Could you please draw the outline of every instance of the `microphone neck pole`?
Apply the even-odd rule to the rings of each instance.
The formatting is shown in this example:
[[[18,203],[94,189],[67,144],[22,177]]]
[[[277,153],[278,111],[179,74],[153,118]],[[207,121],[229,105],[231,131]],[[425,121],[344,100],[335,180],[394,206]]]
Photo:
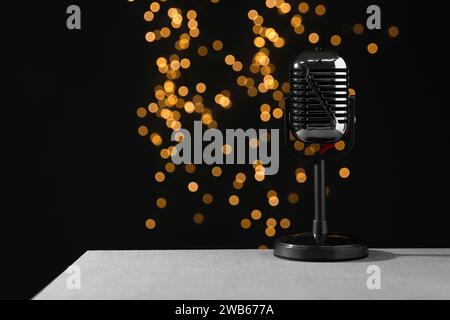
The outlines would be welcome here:
[[[313,224],[313,228],[312,232],[316,241],[320,241],[325,239],[328,232],[327,222],[326,218],[326,214],[325,175],[325,160],[316,158],[314,161],[314,202],[315,212]]]

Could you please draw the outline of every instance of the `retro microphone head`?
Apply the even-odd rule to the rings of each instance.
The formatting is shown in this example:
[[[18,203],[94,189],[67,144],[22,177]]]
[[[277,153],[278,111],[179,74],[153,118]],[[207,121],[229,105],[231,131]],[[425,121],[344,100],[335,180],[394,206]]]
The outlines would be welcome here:
[[[326,216],[325,175],[325,159],[334,158],[347,154],[352,148],[354,141],[354,121],[355,96],[349,96],[349,77],[348,66],[345,60],[336,53],[331,51],[324,51],[320,50],[308,51],[298,55],[290,66],[289,74],[290,84],[290,95],[286,98],[285,126],[287,147],[295,154],[300,157],[314,159],[314,219],[311,233],[302,233],[285,236],[276,240],[274,244],[274,255],[281,258],[305,261],[333,261],[359,259],[366,257],[369,253],[366,244],[362,241],[350,236],[329,233]]]
[[[290,92],[286,105],[285,127],[291,139],[307,144],[320,144],[316,151],[315,156],[324,155],[323,148],[340,141],[344,141],[346,152],[350,150],[353,144],[354,114],[354,97],[349,97],[349,75],[347,62],[335,52],[318,49],[304,52],[297,56],[290,66],[289,74]],[[293,151],[299,154],[298,150]],[[326,156],[330,156],[329,151]]]

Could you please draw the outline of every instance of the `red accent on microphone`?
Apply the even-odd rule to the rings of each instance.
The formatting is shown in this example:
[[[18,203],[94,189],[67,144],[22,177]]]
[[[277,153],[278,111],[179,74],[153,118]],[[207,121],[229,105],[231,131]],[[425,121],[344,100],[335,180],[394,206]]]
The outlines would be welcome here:
[[[334,147],[334,143],[331,143],[326,145],[320,150],[319,154],[320,152],[320,155],[322,155],[327,151],[330,149],[332,149]]]

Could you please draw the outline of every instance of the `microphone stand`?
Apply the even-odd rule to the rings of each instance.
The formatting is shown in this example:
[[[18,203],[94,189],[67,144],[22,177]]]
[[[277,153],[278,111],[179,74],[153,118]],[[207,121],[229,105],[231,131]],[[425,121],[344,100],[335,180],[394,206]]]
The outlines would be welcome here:
[[[314,162],[314,216],[312,232],[314,237],[319,245],[324,243],[328,233],[328,229],[326,215],[326,198],[325,175],[325,159],[315,159]]]

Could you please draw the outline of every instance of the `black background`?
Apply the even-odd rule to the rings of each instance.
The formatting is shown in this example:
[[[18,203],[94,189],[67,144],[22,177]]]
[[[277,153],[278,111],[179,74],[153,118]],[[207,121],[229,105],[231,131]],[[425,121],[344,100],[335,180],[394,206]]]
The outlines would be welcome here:
[[[3,122],[8,130],[4,135],[4,185],[2,217],[2,246],[6,251],[2,256],[2,298],[30,298],[87,249],[217,248],[254,248],[263,243],[271,246],[261,226],[250,232],[239,227],[239,220],[264,201],[265,191],[275,187],[282,195],[299,188],[292,174],[295,165],[282,148],[280,173],[263,184],[248,184],[241,193],[242,202],[239,210],[226,205],[226,199],[232,191],[232,176],[242,168],[228,168],[221,183],[207,177],[208,167],[198,168],[196,180],[215,195],[214,205],[206,209],[183,188],[174,191],[175,185],[187,183],[187,174],[178,169],[162,187],[151,182],[154,172],[164,167],[158,152],[136,133],[137,126],[136,107],[150,103],[154,85],[163,81],[154,64],[155,57],[174,53],[173,44],[157,42],[150,45],[144,41],[145,32],[151,29],[142,17],[148,2],[131,3],[124,1],[25,2],[2,4],[2,31],[4,38],[5,100]],[[440,34],[446,27],[438,17],[440,1],[419,4],[411,1],[375,1],[381,6],[383,31],[366,31],[360,38],[352,34],[350,26],[365,19],[365,9],[372,1],[321,1],[328,6],[327,19],[310,19],[307,25],[324,35],[339,33],[344,37],[338,52],[350,62],[352,86],[357,90],[357,141],[354,151],[343,163],[329,163],[330,220],[334,230],[344,231],[365,239],[371,247],[449,247],[450,241],[446,233],[450,222],[448,206],[443,203],[449,194],[445,131],[443,108],[448,102],[438,96],[444,83],[424,71],[444,71],[442,62],[446,58],[439,48]],[[263,12],[264,3],[253,5],[254,1],[221,1],[217,6],[205,1],[173,1],[163,5],[198,10],[202,35],[192,48],[219,39],[246,64],[254,53],[247,11],[255,6],[275,26],[282,20],[289,30],[289,22],[276,14]],[[233,108],[217,116],[220,128],[261,127],[257,114],[258,105],[266,101],[248,98],[235,84],[236,74],[212,57],[207,59],[192,58],[199,67],[186,81],[196,83],[200,78],[217,91],[228,87],[233,93]],[[298,207],[281,206],[276,209],[264,209],[275,216],[278,209],[290,217],[296,230],[309,230],[312,209],[310,183],[300,187],[301,201]],[[303,37],[299,40],[291,33],[287,46],[273,56],[279,78],[286,80],[284,63],[309,46]],[[66,7],[73,3],[82,7],[82,31],[66,30]],[[155,212],[154,200],[159,195],[167,196],[170,206],[162,213]],[[210,210],[203,225],[192,224],[192,214],[197,210]],[[344,163],[352,169],[351,179],[342,182],[335,173]],[[390,40],[385,29],[392,24],[400,27],[400,37]],[[372,41],[378,42],[381,51],[375,56],[368,55],[365,46]],[[152,231],[145,229],[144,222],[149,217],[158,217],[158,228]],[[157,121],[150,123],[162,131],[163,126]],[[282,122],[274,122],[272,128],[281,127]]]

